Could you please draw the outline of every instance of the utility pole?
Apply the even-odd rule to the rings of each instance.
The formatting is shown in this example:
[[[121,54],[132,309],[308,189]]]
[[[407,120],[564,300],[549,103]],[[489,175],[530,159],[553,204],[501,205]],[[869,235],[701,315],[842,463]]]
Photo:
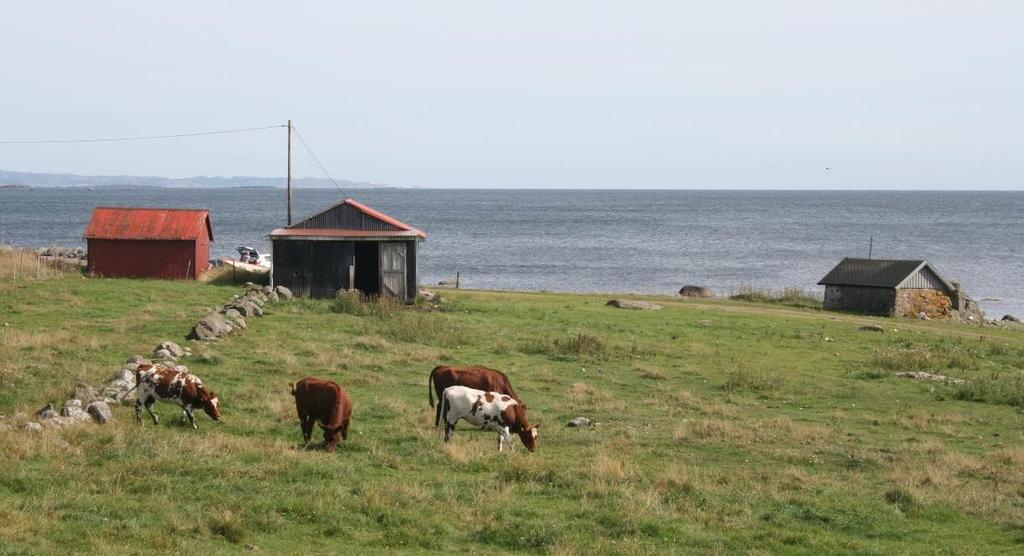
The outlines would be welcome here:
[[[287,139],[288,143],[287,148],[287,223],[290,227],[292,223],[292,139],[292,121],[289,119],[287,123],[288,132],[287,133]]]
[[[869,261],[872,257],[873,243],[873,233],[870,237],[869,242],[869,250],[868,257]]]

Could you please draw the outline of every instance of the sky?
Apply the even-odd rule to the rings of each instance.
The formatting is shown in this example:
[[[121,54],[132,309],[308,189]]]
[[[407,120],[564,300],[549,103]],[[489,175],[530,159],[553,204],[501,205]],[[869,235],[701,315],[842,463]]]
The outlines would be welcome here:
[[[0,43],[0,141],[152,135],[284,124],[290,117],[333,177],[401,186],[512,188],[1024,189],[1024,3],[1017,1],[643,1],[409,1],[343,2],[219,1],[55,1],[6,3]],[[32,172],[170,176],[283,176],[286,168],[286,138],[283,128],[250,133],[146,142],[0,146],[0,169]],[[323,176],[299,145],[294,153],[295,176]]]

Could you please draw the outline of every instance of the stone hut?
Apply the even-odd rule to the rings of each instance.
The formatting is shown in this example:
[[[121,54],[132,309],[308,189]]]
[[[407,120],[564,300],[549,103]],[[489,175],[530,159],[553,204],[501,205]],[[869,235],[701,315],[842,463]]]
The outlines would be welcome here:
[[[850,311],[869,315],[918,317],[922,314],[932,319],[951,319],[962,309],[961,305],[969,302],[960,290],[959,285],[944,278],[929,262],[922,260],[890,260],[845,258],[817,284],[825,286],[824,309]]]

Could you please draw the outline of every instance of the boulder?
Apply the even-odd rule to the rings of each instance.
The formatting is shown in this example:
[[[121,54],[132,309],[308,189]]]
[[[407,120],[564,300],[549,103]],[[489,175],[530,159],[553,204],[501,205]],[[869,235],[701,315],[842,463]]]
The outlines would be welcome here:
[[[244,318],[239,317],[239,318],[233,320],[232,323],[235,329],[244,330],[248,327]]]
[[[75,386],[72,398],[79,400],[84,404],[86,404],[103,399],[96,391],[93,387],[79,381]]]
[[[143,356],[139,355],[133,355],[126,360],[125,365],[136,365],[149,363]]]
[[[33,431],[40,431],[44,429],[41,424],[34,422],[25,422],[21,427],[22,430]]]
[[[277,286],[273,289],[279,296],[281,299],[288,300],[292,299],[293,295],[289,288],[282,286]]]
[[[1012,315],[1007,314],[1003,316],[1001,320],[1005,322],[1013,322],[1017,323],[1021,322],[1020,319]]]
[[[41,416],[44,412],[49,411],[53,411],[54,407],[52,403],[47,403],[47,404],[38,410],[33,414],[36,416]]]
[[[883,332],[886,330],[882,326],[878,325],[867,325],[857,328],[861,331],[876,332]]]
[[[584,416],[579,416],[574,418],[567,423],[567,427],[587,427],[592,425],[592,421]]]
[[[280,299],[279,295],[276,292],[272,291],[268,294],[267,293],[267,298],[268,302],[278,302]]]
[[[134,385],[135,377],[134,370],[125,368],[122,368],[115,372],[111,380],[115,382],[119,381],[123,381]]]
[[[87,413],[97,422],[101,424],[107,423],[112,417],[112,413],[108,404],[102,401],[97,401],[88,405],[86,409]]]
[[[155,359],[160,359],[173,361],[177,361],[177,357],[173,356],[168,350],[164,349],[157,349],[153,355]]]
[[[81,400],[75,399],[70,399],[65,402],[64,407],[65,408],[71,407],[82,408],[83,405]]]
[[[218,338],[228,333],[227,322],[222,314],[215,312],[211,312],[198,322],[195,325],[190,335],[190,338],[201,340],[208,340]]]
[[[44,420],[53,419],[59,417],[59,414],[53,409],[48,409],[39,413],[38,416],[39,418]]]
[[[701,286],[685,285],[679,290],[678,294],[683,297],[702,298],[712,298],[716,297],[715,292],[709,288]]]
[[[225,317],[229,319],[236,320],[242,318],[242,314],[238,310],[233,307],[228,307],[224,312]]]
[[[267,285],[268,286],[264,286],[261,290],[263,294],[269,296],[272,292],[273,294],[273,289],[271,286]]]
[[[608,301],[606,305],[623,309],[644,310],[657,310],[662,309],[662,306],[647,301],[620,299],[615,299]]]
[[[168,352],[172,357],[179,358],[185,355],[185,350],[176,343],[174,342],[165,340],[159,343],[155,348],[154,353],[157,351],[164,350]]]
[[[84,421],[90,419],[89,414],[80,407],[69,406],[64,408],[61,414],[62,416],[70,419],[76,421]]]
[[[914,371],[910,372],[903,372],[897,373],[897,376],[911,379],[944,382],[952,384],[962,384],[966,381],[962,379],[954,378],[939,374],[935,374],[922,371]]]

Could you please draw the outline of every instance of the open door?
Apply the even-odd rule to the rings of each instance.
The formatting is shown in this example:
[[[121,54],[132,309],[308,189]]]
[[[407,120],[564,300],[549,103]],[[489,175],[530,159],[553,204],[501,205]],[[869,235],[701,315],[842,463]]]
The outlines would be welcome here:
[[[381,286],[380,290],[383,295],[393,296],[403,301],[406,301],[406,244],[402,242],[380,242],[380,278]]]

